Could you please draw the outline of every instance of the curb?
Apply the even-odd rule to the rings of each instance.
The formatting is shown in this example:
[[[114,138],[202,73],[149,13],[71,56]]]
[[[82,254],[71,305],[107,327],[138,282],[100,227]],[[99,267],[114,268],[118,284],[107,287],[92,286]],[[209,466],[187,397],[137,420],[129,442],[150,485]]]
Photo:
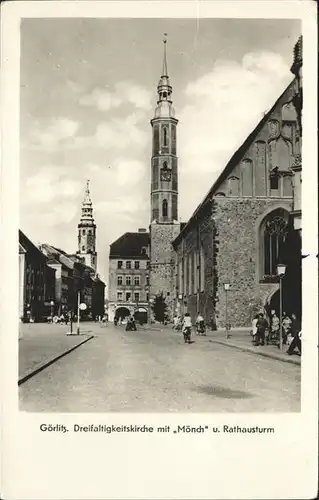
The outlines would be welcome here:
[[[55,362],[62,358],[93,338],[95,338],[93,334],[78,344],[60,354],[44,364],[40,366],[20,379],[18,381],[18,386],[19,386],[24,383],[32,377],[51,365]]]
[[[294,364],[300,366],[302,362],[289,358],[284,358],[275,354],[261,351],[257,351],[252,348],[248,347],[239,346],[232,343],[227,343],[223,341],[217,340],[213,340],[209,339],[209,342],[214,343],[216,343],[222,345],[239,350],[243,352],[246,352],[259,355],[263,357],[271,358],[280,361],[287,363]]]

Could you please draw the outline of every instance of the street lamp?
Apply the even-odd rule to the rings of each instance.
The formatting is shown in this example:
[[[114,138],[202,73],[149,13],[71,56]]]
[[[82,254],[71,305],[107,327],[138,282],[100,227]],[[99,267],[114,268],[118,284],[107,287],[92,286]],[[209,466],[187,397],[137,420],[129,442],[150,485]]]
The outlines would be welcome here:
[[[53,312],[54,305],[54,301],[52,300],[50,301],[51,311],[51,320],[53,324],[53,314],[54,310]]]
[[[229,333],[228,314],[228,292],[231,286],[229,283],[224,283],[225,297],[225,319],[226,335],[226,339],[230,338],[229,337]]]
[[[286,265],[284,264],[277,264],[277,275],[279,276],[280,298],[280,342],[279,347],[282,351],[283,342],[282,325],[282,311],[283,307],[282,294],[282,282],[284,275],[285,277],[286,269]]]

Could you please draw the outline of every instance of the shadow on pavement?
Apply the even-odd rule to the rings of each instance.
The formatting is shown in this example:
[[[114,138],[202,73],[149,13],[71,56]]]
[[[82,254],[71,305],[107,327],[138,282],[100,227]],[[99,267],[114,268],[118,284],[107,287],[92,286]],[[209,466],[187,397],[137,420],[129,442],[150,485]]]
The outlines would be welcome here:
[[[248,392],[241,391],[237,390],[233,390],[219,386],[205,386],[203,387],[198,387],[193,390],[196,390],[203,393],[220,398],[229,399],[246,399],[254,397],[254,395]]]

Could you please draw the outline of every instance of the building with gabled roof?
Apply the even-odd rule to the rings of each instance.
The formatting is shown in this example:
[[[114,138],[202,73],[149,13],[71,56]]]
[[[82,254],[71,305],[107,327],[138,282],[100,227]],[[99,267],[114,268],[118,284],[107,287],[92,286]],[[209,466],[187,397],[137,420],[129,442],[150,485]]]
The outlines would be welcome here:
[[[233,155],[198,207],[173,243],[176,254],[176,307],[183,312],[188,311],[194,319],[199,311],[215,328],[231,325],[235,327],[248,327],[255,313],[275,308],[279,316],[279,282],[277,274],[277,265],[281,260],[290,261],[290,282],[284,279],[284,311],[300,315],[301,299],[300,294],[289,292],[293,281],[301,278],[297,256],[300,251],[300,239],[294,230],[290,214],[293,207],[293,180],[292,167],[295,157],[300,154],[300,131],[294,101],[297,86],[295,78],[244,142]],[[290,251],[288,256],[287,251],[288,241]]]
[[[110,245],[109,262],[109,275],[108,312],[109,320],[113,321],[115,317],[123,319],[129,315],[134,314],[138,321],[147,322],[149,315],[149,233],[144,229],[139,229],[138,232],[127,232],[120,237]]]

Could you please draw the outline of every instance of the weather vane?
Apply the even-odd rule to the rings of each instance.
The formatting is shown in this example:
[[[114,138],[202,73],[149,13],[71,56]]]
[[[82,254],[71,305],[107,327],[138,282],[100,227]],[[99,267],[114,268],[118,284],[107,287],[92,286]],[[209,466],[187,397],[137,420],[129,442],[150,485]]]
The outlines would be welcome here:
[[[165,37],[163,41],[164,44],[168,43],[167,42],[167,38],[168,34],[166,33],[164,33],[164,37]]]

